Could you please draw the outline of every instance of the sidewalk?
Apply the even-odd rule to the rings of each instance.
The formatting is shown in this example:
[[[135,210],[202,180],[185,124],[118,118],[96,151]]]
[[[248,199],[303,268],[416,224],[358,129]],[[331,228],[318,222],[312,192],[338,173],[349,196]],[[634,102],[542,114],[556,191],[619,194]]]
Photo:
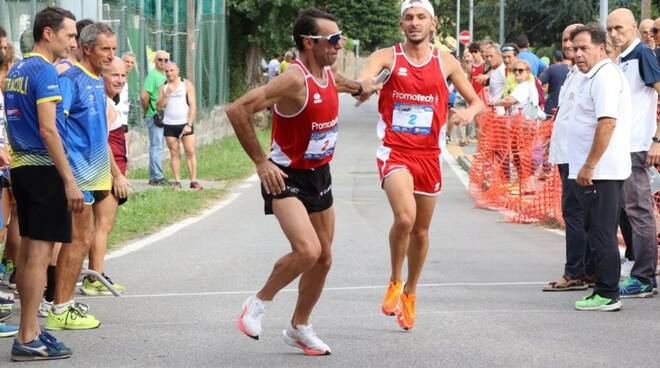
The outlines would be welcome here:
[[[464,170],[469,173],[472,166],[473,161],[477,146],[477,142],[471,142],[466,146],[461,146],[457,144],[455,140],[450,141],[452,142],[446,144],[446,151],[450,153]]]
[[[143,192],[150,189],[164,188],[165,189],[172,189],[173,181],[170,181],[170,185],[166,186],[153,186],[148,184],[148,180],[136,179],[129,179],[129,181],[132,193]],[[224,189],[227,187],[228,183],[225,181],[197,180],[204,189]],[[192,191],[196,189],[190,189],[189,186],[190,180],[182,180],[181,183],[183,191]]]

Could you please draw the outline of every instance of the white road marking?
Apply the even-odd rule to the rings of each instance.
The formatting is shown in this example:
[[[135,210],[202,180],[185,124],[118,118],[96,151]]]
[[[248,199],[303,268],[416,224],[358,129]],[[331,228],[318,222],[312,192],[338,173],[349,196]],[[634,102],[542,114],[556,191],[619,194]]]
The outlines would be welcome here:
[[[460,165],[451,153],[447,152],[441,155],[443,159],[450,167],[464,186],[465,188],[469,190],[469,177],[467,173]]]
[[[162,240],[189,226],[198,222],[206,218],[220,210],[234,201],[242,194],[238,193],[230,193],[227,197],[219,201],[217,204],[198,215],[169,226],[145,238],[132,242],[109,254],[104,258],[107,260],[120,257],[132,253],[152,244]]]
[[[257,291],[217,291],[213,292],[201,292],[179,293],[146,294],[124,295],[120,298],[152,298],[175,297],[208,296],[220,296],[243,295],[252,295],[257,293]],[[440,283],[418,284],[417,287],[425,288],[446,287],[495,287],[518,286],[532,286],[543,285],[547,282],[505,282],[483,283],[471,283]],[[323,291],[341,291],[370,290],[383,290],[386,288],[382,285],[376,286],[359,286],[337,287],[326,287]],[[297,293],[299,289],[284,289],[279,292]],[[79,299],[98,298],[96,297],[86,297],[80,296],[75,299]]]

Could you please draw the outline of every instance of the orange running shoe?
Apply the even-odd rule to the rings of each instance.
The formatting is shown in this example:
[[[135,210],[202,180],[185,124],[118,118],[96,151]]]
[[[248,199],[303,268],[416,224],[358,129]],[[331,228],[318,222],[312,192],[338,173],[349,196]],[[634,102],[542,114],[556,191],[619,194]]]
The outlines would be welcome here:
[[[403,289],[403,282],[394,282],[390,281],[386,292],[384,298],[382,305],[382,312],[388,316],[392,316],[396,315],[399,309],[400,299]]]
[[[397,320],[400,326],[405,330],[411,330],[414,326],[415,322],[416,310],[416,294],[409,295],[405,294],[401,294],[400,301],[401,299],[399,311],[397,314]]]

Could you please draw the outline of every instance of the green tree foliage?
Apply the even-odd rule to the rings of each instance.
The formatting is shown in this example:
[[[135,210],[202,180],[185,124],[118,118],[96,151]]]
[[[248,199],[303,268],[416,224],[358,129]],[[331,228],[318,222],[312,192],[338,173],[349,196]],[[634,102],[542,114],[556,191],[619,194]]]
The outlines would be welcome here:
[[[401,34],[399,30],[399,10],[400,0],[335,0],[328,3],[328,11],[337,16],[338,22],[341,28],[347,36],[353,39],[359,39],[361,47],[366,50],[372,51],[379,48],[391,45],[392,43],[401,39]]]

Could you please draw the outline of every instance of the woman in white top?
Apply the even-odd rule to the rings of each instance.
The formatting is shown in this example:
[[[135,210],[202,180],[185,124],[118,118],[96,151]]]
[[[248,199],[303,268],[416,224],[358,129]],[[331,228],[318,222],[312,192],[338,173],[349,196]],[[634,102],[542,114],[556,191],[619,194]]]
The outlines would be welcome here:
[[[190,189],[202,189],[201,185],[196,181],[196,162],[194,124],[196,110],[195,93],[193,85],[188,81],[179,77],[179,69],[176,63],[171,62],[166,65],[165,73],[167,80],[160,88],[157,103],[157,110],[163,110],[164,135],[170,154],[171,169],[175,178],[174,189],[181,189],[179,140],[182,141],[187,161],[187,165],[191,180]]]
[[[514,115],[521,113],[528,119],[533,120],[543,119],[540,113],[538,91],[536,88],[534,77],[531,71],[530,64],[524,60],[519,60],[514,63],[512,71],[515,76],[517,84],[511,94],[494,103],[493,106],[502,106],[506,107],[509,114]]]

